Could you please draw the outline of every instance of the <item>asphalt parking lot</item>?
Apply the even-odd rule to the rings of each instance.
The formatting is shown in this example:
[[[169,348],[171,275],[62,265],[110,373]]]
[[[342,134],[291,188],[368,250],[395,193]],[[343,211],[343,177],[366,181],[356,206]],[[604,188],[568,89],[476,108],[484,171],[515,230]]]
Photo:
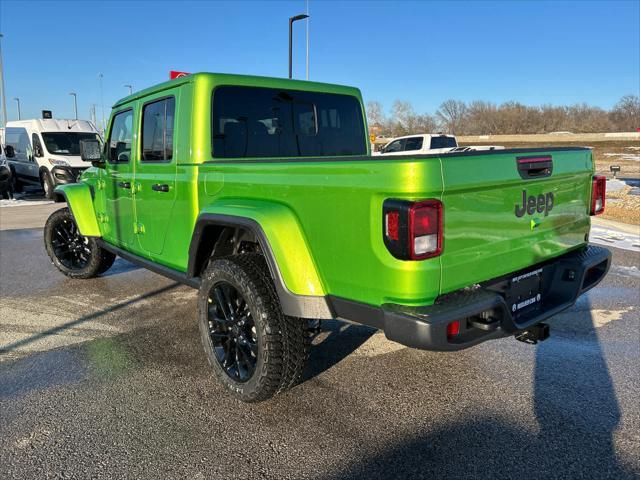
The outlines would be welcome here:
[[[0,208],[0,478],[325,478],[637,478],[640,474],[640,253],[614,248],[614,264],[606,280],[571,309],[551,320],[551,339],[534,347],[507,338],[455,353],[421,352],[392,343],[371,329],[326,321],[312,352],[311,364],[301,385],[271,401],[247,406],[227,396],[211,374],[201,347],[195,317],[195,291],[120,260],[104,277],[85,281],[69,280],[52,267],[43,249],[41,227],[47,215],[60,205],[49,204]]]

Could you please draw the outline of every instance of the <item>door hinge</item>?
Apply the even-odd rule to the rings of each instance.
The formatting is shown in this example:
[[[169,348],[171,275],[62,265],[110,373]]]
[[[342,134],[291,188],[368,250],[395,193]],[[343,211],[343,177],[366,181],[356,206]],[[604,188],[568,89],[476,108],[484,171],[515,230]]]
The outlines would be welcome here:
[[[140,223],[135,223],[134,226],[134,234],[144,234],[145,232],[144,225]]]

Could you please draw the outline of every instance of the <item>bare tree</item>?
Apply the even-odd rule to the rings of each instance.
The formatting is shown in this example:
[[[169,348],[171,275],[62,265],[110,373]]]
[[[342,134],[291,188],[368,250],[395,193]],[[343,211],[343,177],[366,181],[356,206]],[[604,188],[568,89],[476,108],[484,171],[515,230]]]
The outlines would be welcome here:
[[[391,117],[386,117],[380,102],[369,102],[367,113],[370,125],[376,125],[379,133],[394,136],[433,132],[440,128],[450,133],[478,135],[493,134],[524,134],[547,133],[557,131],[570,131],[578,133],[618,131],[630,131],[640,128],[640,99],[634,95],[625,95],[610,112],[583,103],[569,106],[528,106],[515,101],[506,102],[498,106],[487,101],[474,101],[469,104],[454,99],[450,99],[442,103],[436,113],[435,118],[427,114],[417,114],[409,101],[394,100]]]
[[[385,124],[386,120],[384,113],[383,107],[381,103],[377,101],[369,101],[367,104],[367,112],[366,110],[367,117],[367,121],[370,127],[374,126],[381,127]]]
[[[640,128],[640,98],[635,95],[624,95],[610,113],[610,118],[617,130],[624,131],[633,131],[638,128]]]
[[[464,133],[463,130],[465,119],[467,112],[467,107],[464,102],[452,99],[449,99],[442,103],[436,113],[436,117],[441,126],[449,133],[456,134]]]

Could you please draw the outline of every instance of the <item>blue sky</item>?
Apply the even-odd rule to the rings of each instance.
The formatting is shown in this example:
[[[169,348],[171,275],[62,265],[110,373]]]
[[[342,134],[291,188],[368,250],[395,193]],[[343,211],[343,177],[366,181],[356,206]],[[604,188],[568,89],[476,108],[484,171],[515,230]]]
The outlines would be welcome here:
[[[582,102],[609,108],[624,94],[640,92],[640,1],[503,2],[347,1],[310,0],[310,79],[358,86],[367,100],[380,100],[388,110],[395,98],[411,101],[418,112],[433,113],[444,99],[504,101],[517,100],[527,104],[567,104]],[[0,19],[9,119],[16,118],[15,97],[20,97],[23,118],[39,116],[41,109],[52,109],[56,117],[73,117],[72,91],[77,91],[80,117],[88,118],[89,105],[96,102],[100,119],[99,71],[103,73],[105,115],[113,102],[127,93],[124,83],[140,89],[168,79],[169,70],[230,72],[283,77],[287,75],[287,17],[304,12],[306,0],[289,1],[181,2],[177,1],[41,2],[1,0]],[[294,76],[304,79],[304,21],[294,25]]]

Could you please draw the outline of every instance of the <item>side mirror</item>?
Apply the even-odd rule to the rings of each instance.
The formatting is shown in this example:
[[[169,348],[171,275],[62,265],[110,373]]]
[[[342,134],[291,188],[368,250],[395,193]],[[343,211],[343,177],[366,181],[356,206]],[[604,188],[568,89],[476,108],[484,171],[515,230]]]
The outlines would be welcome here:
[[[91,162],[95,166],[100,166],[102,163],[102,155],[100,142],[96,139],[84,139],[79,141],[79,147],[81,159],[86,162]]]
[[[14,158],[15,156],[15,152],[14,148],[10,145],[6,145],[5,148],[5,154],[7,158]]]

